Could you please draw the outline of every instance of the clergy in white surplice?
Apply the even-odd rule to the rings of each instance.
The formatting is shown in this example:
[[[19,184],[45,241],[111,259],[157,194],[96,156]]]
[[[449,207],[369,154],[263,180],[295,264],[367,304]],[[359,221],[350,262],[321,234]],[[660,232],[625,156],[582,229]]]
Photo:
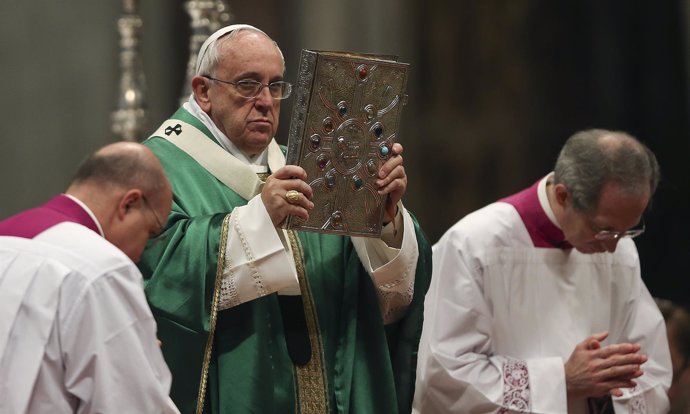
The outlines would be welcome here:
[[[420,345],[413,413],[664,413],[668,411],[667,393],[672,374],[664,321],[641,278],[639,258],[632,238],[644,232],[643,214],[658,183],[659,172],[655,157],[644,145],[626,133],[590,129],[573,135],[562,149],[553,172],[527,189],[470,214],[451,227],[433,247],[433,277],[425,303],[424,326]]]
[[[20,213],[0,222],[0,413],[179,413],[169,397],[171,377],[156,338],[156,324],[144,296],[142,276],[133,261],[138,259],[150,235],[159,232],[162,224],[156,217],[169,214],[171,202],[170,186],[155,156],[141,144],[117,143],[103,148],[84,162],[65,194],[58,195],[41,206]]]

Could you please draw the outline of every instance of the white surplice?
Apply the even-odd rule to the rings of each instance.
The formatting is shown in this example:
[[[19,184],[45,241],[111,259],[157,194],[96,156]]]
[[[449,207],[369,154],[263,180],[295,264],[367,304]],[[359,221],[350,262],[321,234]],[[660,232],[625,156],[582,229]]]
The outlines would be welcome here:
[[[512,205],[499,201],[469,215],[453,226],[433,248],[433,277],[425,302],[425,320],[419,351],[416,388],[413,413],[437,413],[587,413],[586,400],[567,400],[564,365],[577,344],[595,332],[609,331],[609,336],[604,345],[623,342],[638,343],[650,360],[641,367],[645,374],[637,380],[638,386],[613,401],[615,413],[664,413],[669,409],[666,393],[671,381],[671,367],[664,321],[641,278],[638,255],[633,240],[621,239],[615,253],[582,254],[574,249],[535,248],[520,216]]]
[[[168,395],[171,382],[171,375],[156,341],[156,325],[144,295],[141,274],[133,263],[118,249],[92,230],[73,222],[63,222],[48,229],[32,239],[7,236],[0,236],[0,413],[178,413]]]

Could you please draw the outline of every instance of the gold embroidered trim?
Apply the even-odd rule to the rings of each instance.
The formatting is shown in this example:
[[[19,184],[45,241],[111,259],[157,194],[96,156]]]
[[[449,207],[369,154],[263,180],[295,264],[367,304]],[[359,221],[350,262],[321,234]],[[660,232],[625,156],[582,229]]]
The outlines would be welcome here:
[[[216,277],[215,281],[213,297],[211,307],[209,334],[206,345],[202,367],[196,413],[202,414],[203,410],[207,383],[208,373],[212,351],[217,317],[223,270],[225,265],[225,254],[229,227],[230,213],[224,219],[222,225],[218,253]]]
[[[327,376],[325,370],[324,352],[320,334],[319,326],[303,261],[303,252],[301,243],[293,231],[288,229],[287,233],[291,245],[299,281],[308,332],[312,350],[312,356],[309,362],[303,366],[294,366],[296,375],[296,400],[301,414],[307,414],[316,413],[321,414],[329,412],[329,399],[327,391]]]

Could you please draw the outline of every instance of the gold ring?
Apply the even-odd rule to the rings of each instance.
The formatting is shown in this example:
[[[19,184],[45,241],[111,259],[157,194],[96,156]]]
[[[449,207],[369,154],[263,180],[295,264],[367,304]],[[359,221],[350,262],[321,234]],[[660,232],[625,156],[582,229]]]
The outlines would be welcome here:
[[[286,192],[285,197],[288,202],[288,203],[292,204],[296,203],[299,199],[300,194],[298,191],[294,190],[290,190]]]

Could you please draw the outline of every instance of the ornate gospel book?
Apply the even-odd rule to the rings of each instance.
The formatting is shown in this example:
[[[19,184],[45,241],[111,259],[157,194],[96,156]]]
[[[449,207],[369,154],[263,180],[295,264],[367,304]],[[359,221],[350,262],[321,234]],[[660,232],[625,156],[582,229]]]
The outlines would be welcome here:
[[[391,155],[391,147],[396,140],[402,109],[407,100],[406,87],[408,64],[399,62],[395,57],[349,53],[302,50],[295,88],[295,100],[289,129],[287,163],[301,166],[308,174],[307,182],[312,187],[314,207],[306,221],[292,215],[286,220],[285,227],[289,229],[360,236],[379,237],[382,229],[383,208],[387,198],[378,194],[376,183],[380,167]]]

